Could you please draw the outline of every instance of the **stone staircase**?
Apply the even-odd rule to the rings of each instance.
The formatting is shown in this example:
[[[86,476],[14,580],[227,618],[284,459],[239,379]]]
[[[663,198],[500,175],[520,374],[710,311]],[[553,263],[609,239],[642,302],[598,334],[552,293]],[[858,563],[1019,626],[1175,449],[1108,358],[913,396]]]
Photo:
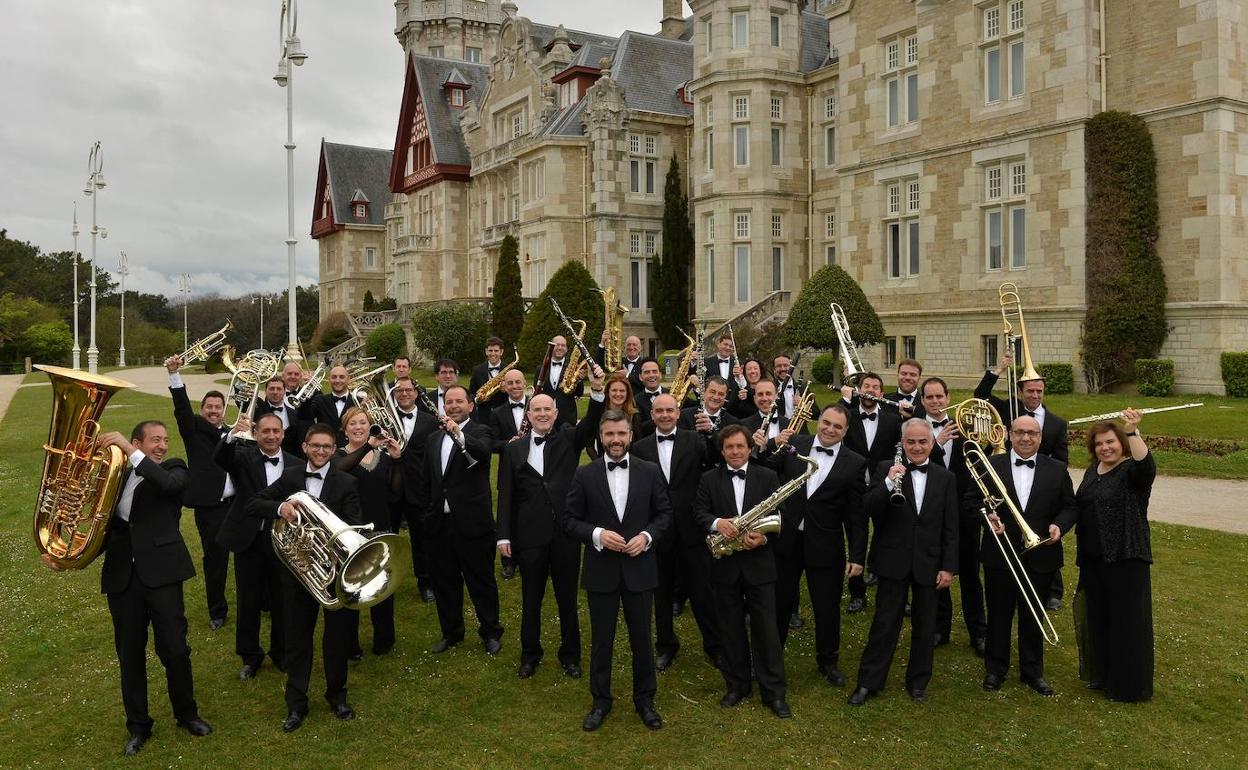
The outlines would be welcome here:
[[[759,326],[771,320],[785,317],[792,307],[793,295],[789,290],[771,292],[755,303],[733,317],[716,323],[717,319],[694,318],[694,324],[707,323],[705,339],[711,341],[717,339],[719,334],[724,331],[731,325],[734,329],[746,326]]]

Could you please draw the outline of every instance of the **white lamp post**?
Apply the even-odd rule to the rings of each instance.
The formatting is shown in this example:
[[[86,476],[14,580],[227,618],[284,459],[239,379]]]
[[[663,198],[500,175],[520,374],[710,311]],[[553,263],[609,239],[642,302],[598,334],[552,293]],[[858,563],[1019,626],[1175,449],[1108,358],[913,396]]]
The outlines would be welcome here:
[[[91,245],[92,251],[90,277],[90,313],[88,359],[88,371],[95,374],[98,369],[98,349],[96,343],[96,307],[97,293],[96,270],[96,256],[97,236],[107,238],[107,230],[97,224],[97,206],[99,191],[106,186],[102,171],[103,164],[101,143],[97,140],[91,147],[88,166],[89,174],[84,194],[92,198],[92,212]]]
[[[302,361],[297,337],[296,288],[296,241],[294,233],[294,153],[295,145],[293,139],[293,69],[290,65],[301,66],[307,58],[297,34],[297,0],[283,0],[279,25],[281,50],[278,68],[274,78],[278,85],[286,89],[287,101],[287,136],[285,146],[287,153],[287,179],[288,235],[286,240],[288,263],[288,339],[286,349],[286,360]]]
[[[184,314],[184,350],[189,347],[188,330],[188,325],[187,321],[188,317],[189,299],[191,288],[190,278],[189,274],[184,273],[179,278],[179,287],[178,291],[183,294]]]
[[[272,296],[265,294],[258,294],[250,300],[252,304],[259,304],[259,310],[260,314],[259,319],[259,348],[264,350],[264,308],[266,304],[272,304]]]
[[[120,278],[121,299],[120,306],[120,340],[118,366],[124,368],[126,365],[125,352],[125,312],[124,308],[125,296],[125,279],[128,272],[128,261],[126,253],[121,251],[119,258],[118,274]]]
[[[78,275],[77,264],[80,258],[78,250],[78,243],[79,229],[76,214],[76,200],[74,208],[72,233],[74,246],[72,255],[73,267],[73,333],[74,341],[72,349],[72,368],[76,370],[81,368],[79,338],[79,314],[80,298],[78,286]]]

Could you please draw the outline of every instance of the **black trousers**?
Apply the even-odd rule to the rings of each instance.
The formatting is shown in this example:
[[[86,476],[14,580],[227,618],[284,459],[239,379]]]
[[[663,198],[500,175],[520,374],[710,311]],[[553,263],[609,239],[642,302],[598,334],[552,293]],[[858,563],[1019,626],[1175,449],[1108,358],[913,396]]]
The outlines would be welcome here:
[[[400,533],[402,522],[406,520],[411,547],[411,554],[414,574],[417,579],[418,589],[423,591],[427,588],[432,588],[431,561],[428,545],[428,539],[420,523],[423,515],[420,507],[403,501],[390,503],[391,521],[390,531]]]
[[[578,603],[578,580],[581,557],[579,543],[569,538],[560,530],[556,530],[549,545],[512,551],[520,572],[522,596],[521,646],[520,659],[522,663],[536,664],[542,659],[544,652],[541,642],[541,614],[548,578],[553,585],[560,623],[560,644],[557,657],[562,664],[574,663],[579,665],[581,660],[581,642]]]
[[[262,608],[267,597],[269,605],[270,632],[268,654],[279,668],[285,665],[286,637],[282,587],[283,573],[289,572],[274,553],[270,533],[266,528],[258,534],[248,548],[235,554],[234,563],[237,599],[236,640],[236,652],[246,665],[260,666],[266,654],[260,643]]]
[[[395,644],[394,603],[394,594],[385,600],[367,609],[373,630],[372,648],[375,655],[380,651],[387,651]],[[347,649],[349,655],[362,654],[359,634],[362,611],[345,609],[340,611],[347,614],[350,620]]]
[[[675,631],[672,609],[675,596],[678,563],[677,546],[669,538],[666,543],[662,543],[658,546],[656,552],[658,567],[658,584],[654,592],[654,603],[656,654],[666,654],[675,655],[681,646]]]
[[[285,701],[289,711],[306,714],[308,710],[308,700],[313,654],[313,636],[319,615],[323,614],[325,619],[322,631],[322,657],[326,684],[325,697],[331,706],[347,702],[347,661],[350,626],[350,618],[346,610],[329,611],[324,609],[291,574],[283,576],[282,592],[287,633]]]
[[[217,543],[217,535],[232,502],[232,497],[230,501],[223,501],[215,506],[195,509],[194,516],[202,547],[202,560],[208,612],[211,619],[226,619],[228,612],[228,607],[225,592],[229,559],[229,549]]]
[[[720,639],[720,625],[710,575],[712,557],[704,542],[690,544],[678,541],[676,548],[680,573],[683,577],[683,586],[701,635],[703,650],[712,661],[716,661],[723,656],[723,645]],[[659,603],[655,611],[661,616],[663,607]]]
[[[154,722],[148,712],[146,653],[149,623],[155,638],[155,651],[165,670],[168,692],[175,719],[184,722],[199,717],[194,697],[190,650],[186,640],[187,624],[184,610],[183,587],[181,582],[153,588],[143,585],[134,571],[125,590],[107,595],[113,626],[115,647],[120,669],[122,697],[127,727],[131,734],[150,734]]]
[[[934,635],[937,594],[934,584],[914,582],[913,578],[899,579],[886,578],[878,574],[875,610],[867,641],[860,663],[857,686],[877,692],[885,687],[892,660],[901,632],[907,595],[912,595],[911,637],[905,683],[907,689],[925,689],[931,680],[934,651]]]
[[[983,528],[983,518],[977,509],[966,507],[961,511],[959,539],[959,558],[956,582],[960,591],[962,616],[969,636],[973,639],[984,638],[987,632],[984,589],[980,574],[980,546]],[[936,632],[945,637],[950,637],[953,611],[952,611],[951,587],[938,592]]]
[[[1052,598],[1060,601],[1064,596],[1064,586],[1060,567],[1055,573],[1047,597],[1045,596],[1044,587],[1036,587],[1041,594],[1042,598]],[[1055,545],[1062,547],[1061,541]]]
[[[657,688],[657,679],[652,648],[650,621],[653,599],[652,591],[632,592],[622,588],[613,592],[586,591],[591,627],[590,690],[594,707],[609,713],[613,703],[611,680],[614,647],[619,611],[622,604],[628,633],[632,662],[633,706],[639,711],[652,705]]]
[[[866,587],[865,578],[866,572],[864,564],[864,572],[857,576],[850,578],[846,581],[847,587],[847,592],[850,598],[855,598],[866,599]],[[844,536],[848,542],[850,535],[850,523],[847,521],[843,523],[844,532]],[[872,526],[869,521],[868,526],[870,533]],[[868,553],[870,553],[869,543],[868,545]]]
[[[1035,679],[1044,676],[1043,648],[1044,642],[1040,629],[1026,604],[1010,571],[1003,567],[985,567],[985,578],[988,622],[985,651],[985,673],[1004,678],[1010,667],[1012,626],[1016,610],[1018,617],[1019,672],[1022,679]],[[1047,598],[1044,588],[1053,578],[1053,572],[1026,571],[1042,602]]]
[[[1084,558],[1080,568],[1080,588],[1086,592],[1088,651],[1093,658],[1092,670],[1100,672],[1101,682],[1110,698],[1121,701],[1140,701],[1152,698],[1154,669],[1154,638],[1151,599],[1151,581],[1150,564],[1140,559],[1131,559],[1109,564],[1093,558]]]
[[[804,555],[804,531],[795,531],[786,536],[795,539],[795,547],[792,552],[777,560],[777,625],[781,644],[787,644],[790,615],[797,609],[801,572],[805,571],[815,623],[816,663],[820,670],[838,667],[841,632],[840,603],[844,589],[845,556],[843,543],[832,555],[833,565],[815,567],[807,564]]]
[[[725,665],[722,670],[728,691],[746,696],[750,693],[753,678],[757,678],[762,700],[768,703],[785,697],[787,688],[783,660],[783,651],[776,623],[776,583],[753,585],[742,581],[734,584],[715,583],[713,588],[720,625],[720,637],[724,650]],[[747,638],[746,617],[749,613],[749,633]]]
[[[451,522],[445,522],[441,533],[429,539],[432,580],[442,637],[454,641],[462,640],[465,635],[463,615],[463,594],[466,585],[478,622],[478,633],[483,640],[500,638],[504,632],[499,620],[499,601],[494,569],[494,558],[496,543],[492,535],[476,538],[464,538],[454,534]]]

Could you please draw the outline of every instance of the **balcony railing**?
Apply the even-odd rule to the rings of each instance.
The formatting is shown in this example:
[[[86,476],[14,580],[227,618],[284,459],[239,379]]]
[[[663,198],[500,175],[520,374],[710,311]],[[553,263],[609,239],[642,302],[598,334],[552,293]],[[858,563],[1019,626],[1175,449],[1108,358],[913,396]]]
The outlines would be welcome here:
[[[518,223],[516,219],[508,222],[485,227],[482,232],[480,243],[482,247],[486,247],[494,245],[500,242],[509,234],[514,235],[516,232]]]
[[[397,322],[399,318],[399,310],[386,310],[384,311],[368,311],[348,314],[348,318],[354,334],[358,336],[364,336],[384,324]]]
[[[525,133],[502,144],[487,149],[479,153],[472,158],[472,171],[473,175],[502,163],[509,161],[520,147],[527,143],[530,137]]]
[[[433,248],[433,242],[434,236],[417,234],[418,235],[405,235],[394,237],[392,252],[396,254],[414,250],[429,250]]]

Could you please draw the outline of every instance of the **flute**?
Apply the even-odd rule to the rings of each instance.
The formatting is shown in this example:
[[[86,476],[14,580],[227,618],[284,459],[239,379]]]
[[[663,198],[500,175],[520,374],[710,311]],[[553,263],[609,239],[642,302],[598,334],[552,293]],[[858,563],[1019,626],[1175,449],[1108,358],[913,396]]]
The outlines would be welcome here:
[[[1120,418],[1125,414],[1124,410],[1115,412],[1096,415],[1069,420],[1067,424],[1070,425],[1111,420]],[[1165,407],[1144,408],[1137,411],[1141,414],[1151,414],[1185,409],[1199,407],[1203,407],[1204,403],[1191,403],[1187,404]]]

